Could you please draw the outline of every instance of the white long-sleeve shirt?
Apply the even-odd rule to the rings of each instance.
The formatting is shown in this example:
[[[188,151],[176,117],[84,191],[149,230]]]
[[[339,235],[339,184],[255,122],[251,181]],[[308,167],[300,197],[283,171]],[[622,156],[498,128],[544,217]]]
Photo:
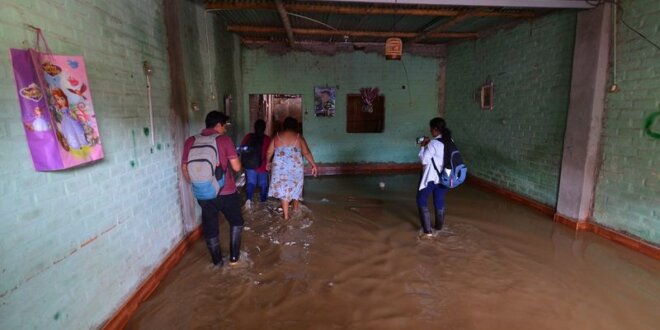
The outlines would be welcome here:
[[[443,171],[444,149],[444,144],[436,139],[441,137],[438,136],[430,140],[430,141],[427,145],[421,148],[418,155],[421,163],[423,166],[423,172],[418,191],[426,188],[428,182],[440,183],[440,179],[438,173],[433,166],[432,159],[435,161],[438,171]]]

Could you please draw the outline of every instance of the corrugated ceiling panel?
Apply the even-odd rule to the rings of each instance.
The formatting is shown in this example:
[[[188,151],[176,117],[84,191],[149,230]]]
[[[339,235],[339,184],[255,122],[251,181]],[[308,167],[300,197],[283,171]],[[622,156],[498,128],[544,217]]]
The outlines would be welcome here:
[[[447,21],[452,17],[415,16],[407,15],[354,15],[304,12],[292,12],[289,18],[294,28],[317,29],[332,29],[324,25],[340,30],[369,31],[419,32]],[[220,10],[214,12],[228,24],[240,25],[284,27],[276,10],[260,10],[246,9],[244,10]],[[459,23],[444,31],[451,32],[476,32],[493,28],[514,22],[524,22],[524,19],[515,19],[503,17],[473,17]],[[374,5],[363,4],[307,2],[303,1],[285,1],[285,7],[287,3],[323,5],[335,5],[344,7],[361,8],[374,7]],[[206,3],[253,4],[272,4],[272,0],[211,0]],[[296,35],[297,40],[338,41],[344,40],[341,36],[333,37],[324,36],[320,37]],[[383,38],[376,38],[362,37],[351,39],[356,42],[383,41]],[[397,8],[437,9],[439,6],[398,6]],[[271,38],[279,40],[286,40],[285,34],[279,34],[272,36],[261,34],[260,37]],[[521,12],[517,10],[490,8],[479,8],[479,10],[486,10],[510,12]],[[476,9],[473,7],[441,7],[442,9],[455,10]],[[427,43],[452,41],[456,39],[425,39]],[[395,8],[391,5],[379,5],[378,7]]]

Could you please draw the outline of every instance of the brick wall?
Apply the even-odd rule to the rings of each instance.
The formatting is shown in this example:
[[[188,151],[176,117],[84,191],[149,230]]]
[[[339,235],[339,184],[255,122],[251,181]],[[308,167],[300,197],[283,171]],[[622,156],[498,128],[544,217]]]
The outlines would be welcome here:
[[[544,17],[477,41],[463,43],[448,47],[446,101],[446,118],[455,140],[463,155],[471,174],[551,206],[556,205],[565,123],[569,98],[576,18],[575,13],[568,12]],[[494,83],[494,109],[490,111],[480,110],[479,104],[474,101],[474,92],[489,79]]]
[[[324,56],[301,52],[295,52],[284,55],[271,55],[262,50],[243,50],[242,63],[243,94],[244,104],[248,104],[249,94],[274,93],[303,94],[303,131],[317,162],[390,162],[401,163],[418,162],[417,156],[418,150],[414,142],[415,136],[428,135],[428,121],[438,113],[438,79],[439,59],[404,54],[403,61],[386,61],[382,54],[355,52],[338,54],[334,56]],[[383,133],[353,134],[346,133],[346,95],[358,93],[362,87],[378,87],[385,98],[385,128]],[[336,95],[336,117],[314,117],[314,86],[339,86]],[[244,130],[250,129],[246,119]]]
[[[0,248],[0,328],[78,329],[98,327],[129,296],[184,236],[177,190],[177,161],[173,155],[170,127],[170,83],[162,2],[158,0],[123,0],[103,1],[81,0],[20,1],[0,0],[0,109],[0,206],[2,237]],[[53,52],[60,54],[82,54],[86,61],[89,81],[106,158],[95,164],[61,172],[40,173],[33,170],[20,116],[9,56],[9,48],[24,48],[33,44],[33,33],[24,24],[41,26]],[[152,92],[157,145],[153,148],[143,130],[149,123],[145,82],[142,66],[143,60],[149,60],[153,66]],[[201,20],[199,5],[186,1],[182,5],[189,21]],[[204,45],[202,31],[190,30],[187,36],[189,45],[197,40],[199,49]],[[208,72],[206,61],[188,70]],[[193,82],[189,89],[197,90]]]
[[[632,31],[619,23],[617,38],[617,73],[620,92],[607,95],[602,143],[603,161],[597,184],[593,220],[603,225],[632,234],[646,240],[660,245],[660,141],[645,134],[643,130],[645,119],[652,114],[660,111],[660,50],[642,39]],[[623,20],[660,45],[660,2],[653,0],[621,1]],[[653,125],[654,132],[660,132],[660,118]]]
[[[226,32],[222,28],[224,22],[214,13],[205,14],[201,0],[190,0],[198,5],[192,5],[182,6],[180,15],[181,33],[181,38],[184,52],[183,57],[185,67],[186,89],[189,105],[193,102],[197,103],[200,111],[194,111],[189,107],[190,129],[193,134],[204,128],[204,120],[207,113],[213,110],[225,111],[224,96],[231,95],[234,100],[238,98],[233,69],[235,65],[234,44],[234,35]],[[209,38],[205,38],[207,31]]]

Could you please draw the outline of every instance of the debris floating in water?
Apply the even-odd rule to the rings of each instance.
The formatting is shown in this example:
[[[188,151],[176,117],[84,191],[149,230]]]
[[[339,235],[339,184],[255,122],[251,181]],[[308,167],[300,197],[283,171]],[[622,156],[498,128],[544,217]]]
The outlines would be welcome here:
[[[380,182],[379,185],[380,189],[383,190],[385,189],[385,184],[386,186],[385,182]]]
[[[329,201],[329,199],[325,198],[323,198],[319,201],[323,203],[328,203]]]

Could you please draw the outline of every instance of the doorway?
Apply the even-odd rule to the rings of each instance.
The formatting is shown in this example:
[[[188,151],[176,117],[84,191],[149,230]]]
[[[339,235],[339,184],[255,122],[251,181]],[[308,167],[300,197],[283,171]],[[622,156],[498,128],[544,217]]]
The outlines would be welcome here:
[[[249,104],[250,110],[249,114],[250,126],[250,132],[256,120],[261,119],[266,122],[266,134],[272,136],[279,131],[285,118],[290,117],[294,118],[299,122],[298,132],[302,134],[302,95],[296,94],[249,94]]]

